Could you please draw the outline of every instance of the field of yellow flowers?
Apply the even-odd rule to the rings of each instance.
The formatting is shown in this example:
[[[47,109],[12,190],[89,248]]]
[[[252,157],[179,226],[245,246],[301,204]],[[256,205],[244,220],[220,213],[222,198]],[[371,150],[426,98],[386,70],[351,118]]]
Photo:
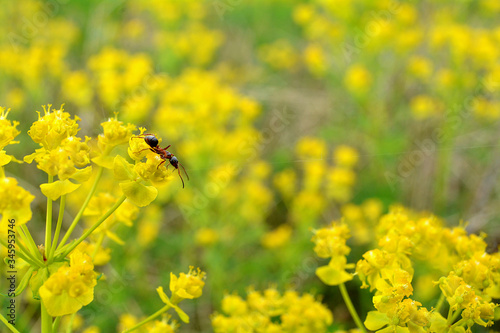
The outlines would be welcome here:
[[[399,0],[22,0],[2,2],[0,13],[0,249],[0,332],[83,333],[131,332],[302,333],[344,332],[453,333],[500,331],[500,223],[500,0]]]

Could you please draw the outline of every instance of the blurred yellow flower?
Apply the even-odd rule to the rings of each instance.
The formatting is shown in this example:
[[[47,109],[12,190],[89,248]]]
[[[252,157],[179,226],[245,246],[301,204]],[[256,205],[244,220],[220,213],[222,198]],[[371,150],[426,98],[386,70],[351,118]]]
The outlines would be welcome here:
[[[271,249],[282,247],[288,243],[291,237],[293,231],[291,226],[287,224],[282,224],[277,228],[273,230],[268,232],[262,236],[261,241],[262,245],[266,248]]]
[[[327,147],[325,141],[317,138],[311,137],[301,137],[297,143],[295,149],[297,155],[301,160],[305,160],[309,158],[321,159],[325,158]]]
[[[209,246],[215,243],[219,240],[219,236],[216,230],[215,230],[211,228],[202,228],[197,231],[195,236],[195,240],[198,245],[205,246]]]
[[[350,168],[354,167],[357,163],[359,159],[359,155],[357,151],[353,148],[345,145],[339,145],[335,150],[333,154],[333,157],[336,164],[342,167]]]
[[[310,44],[304,51],[304,60],[310,72],[317,77],[323,77],[326,73],[328,66],[327,58],[323,49],[319,44]]]
[[[280,39],[272,43],[261,46],[258,51],[259,58],[263,61],[269,65],[274,69],[281,70],[294,70],[298,59],[296,52],[293,47],[288,41],[284,39]]]
[[[408,64],[408,70],[410,74],[420,79],[425,80],[429,79],[433,73],[433,66],[430,60],[426,58],[418,56],[414,56],[409,59]]]
[[[363,65],[359,64],[354,64],[349,67],[345,75],[344,82],[347,89],[351,92],[355,94],[366,94],[371,87],[373,79],[371,74]]]
[[[440,113],[440,110],[437,102],[432,97],[425,95],[420,95],[413,98],[410,102],[410,108],[413,115],[416,119],[425,119],[436,115]]]

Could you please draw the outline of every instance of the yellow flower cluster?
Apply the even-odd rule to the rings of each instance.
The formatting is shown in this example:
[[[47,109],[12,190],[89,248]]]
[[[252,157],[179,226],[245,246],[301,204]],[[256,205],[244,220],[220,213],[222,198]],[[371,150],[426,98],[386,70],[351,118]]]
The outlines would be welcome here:
[[[14,219],[17,224],[20,225],[27,223],[31,219],[32,215],[30,204],[35,198],[31,193],[19,186],[17,181],[15,178],[7,177],[3,177],[0,181],[0,213],[2,217],[1,223],[2,227],[0,233],[3,238],[6,233],[6,227],[9,219]]]
[[[498,93],[500,76],[498,61],[500,53],[495,46],[499,41],[498,27],[488,18],[499,13],[498,5],[492,5],[490,0],[478,1],[476,15],[480,16],[482,24],[477,25],[472,18],[464,21],[462,17],[471,15],[467,8],[456,9],[453,0],[441,1],[433,10],[427,11],[416,3],[401,3],[397,1],[376,2],[365,0],[346,1],[341,4],[320,0],[296,4],[293,11],[293,20],[302,30],[307,45],[290,54],[304,54],[303,60],[305,67],[313,76],[322,77],[332,74],[344,75],[344,88],[356,98],[370,96],[370,104],[385,103],[377,84],[391,80],[391,90],[398,90],[408,97],[401,106],[405,111],[410,100],[410,112],[416,120],[440,117],[457,103],[464,105],[466,101],[459,95],[472,96],[474,100],[473,114],[479,118],[496,119],[500,117]],[[393,71],[386,68],[379,72],[372,59],[391,59]],[[402,67],[404,72],[400,77],[398,72]],[[457,90],[461,93],[456,95],[452,93]]]
[[[315,218],[321,214],[330,200],[340,203],[349,201],[356,178],[354,170],[359,160],[359,154],[354,148],[344,145],[339,145],[332,153],[333,164],[328,163],[328,149],[325,141],[315,137],[303,137],[297,143],[295,150],[303,177],[302,183],[298,184],[296,171],[290,167],[274,175],[273,181],[274,185],[284,200],[290,207],[292,214],[292,221],[300,225],[311,225]]]
[[[349,225],[352,233],[353,238],[357,244],[364,244],[372,241],[372,232],[375,227],[375,225],[382,214],[384,208],[382,203],[380,200],[372,198],[366,200],[359,205],[352,203],[347,203],[341,207],[341,213],[345,223]]]
[[[28,132],[34,142],[39,143],[42,147],[38,149],[32,154],[24,157],[25,162],[30,163],[34,160],[37,164],[37,167],[48,174],[50,180],[57,175],[59,179],[56,181],[41,185],[42,193],[49,198],[53,200],[57,199],[62,195],[70,193],[76,190],[81,185],[71,182],[69,178],[81,183],[86,181],[90,178],[92,169],[89,165],[90,159],[89,155],[90,149],[86,143],[91,139],[87,137],[83,143],[80,138],[75,136],[79,129],[77,122],[80,118],[71,119],[70,113],[64,112],[62,106],[60,110],[51,110],[51,104],[47,108],[44,107],[44,117],[39,115],[39,119],[35,121]]]
[[[322,282],[328,285],[338,285],[350,280],[353,278],[352,274],[346,272],[346,269],[353,268],[355,264],[347,264],[347,260],[346,256],[350,253],[350,249],[346,244],[347,239],[350,238],[350,232],[348,226],[345,224],[337,224],[334,222],[331,227],[315,230],[312,240],[315,244],[314,250],[319,257],[324,258],[331,258],[328,265],[317,268],[316,275],[320,278]]]
[[[246,300],[236,295],[226,295],[222,301],[222,314],[214,314],[212,318],[212,325],[215,332],[233,333],[240,332],[288,332],[293,333],[320,332],[326,332],[333,319],[331,312],[310,294],[299,295],[297,292],[289,290],[282,295],[273,287],[262,292],[250,290]]]
[[[393,206],[389,213],[380,218],[376,230],[378,248],[367,251],[356,265],[356,274],[362,282],[362,288],[368,288],[375,293],[372,299],[376,311],[369,312],[364,325],[371,330],[381,332],[397,331],[402,332],[447,332],[450,326],[462,328],[455,332],[465,332],[464,327],[470,328],[475,324],[487,327],[493,323],[495,309],[498,305],[491,301],[500,297],[500,255],[487,253],[483,235],[468,235],[463,227],[446,228],[437,217],[415,213],[400,206]],[[318,268],[316,273],[325,284],[337,285],[353,278],[352,274],[345,272],[345,268],[351,268],[346,264],[346,256],[351,251],[346,245],[346,240],[349,236],[349,228],[343,224],[315,231],[313,239],[317,255],[324,258],[332,258],[329,265]],[[435,311],[430,311],[419,302],[410,297],[414,294],[413,283],[415,276],[419,279],[426,278],[414,270],[417,264],[421,267],[425,265],[434,277],[427,286],[419,284],[419,288],[432,288],[432,280],[437,281],[442,292],[442,301]],[[449,318],[444,318],[439,311],[445,298],[449,305]],[[462,318],[454,322],[460,314]]]
[[[32,217],[32,213],[30,205],[34,198],[32,194],[18,185],[18,181],[14,178],[10,177],[5,177],[4,167],[12,161],[17,161],[14,157],[6,153],[5,149],[6,145],[18,143],[13,139],[21,133],[16,128],[20,122],[7,120],[10,109],[6,111],[4,107],[0,107],[0,174],[0,214],[2,215],[0,233],[1,237],[6,237],[7,229],[7,224],[9,219],[14,219],[17,225],[22,225],[29,221]]]
[[[93,270],[94,266],[91,259],[88,255],[75,250],[70,256],[70,264],[64,264],[55,271],[45,282],[39,289],[40,296],[49,314],[54,317],[62,316],[68,314],[74,313],[79,310],[82,306],[89,304],[94,298],[94,287],[96,284],[96,274]]]

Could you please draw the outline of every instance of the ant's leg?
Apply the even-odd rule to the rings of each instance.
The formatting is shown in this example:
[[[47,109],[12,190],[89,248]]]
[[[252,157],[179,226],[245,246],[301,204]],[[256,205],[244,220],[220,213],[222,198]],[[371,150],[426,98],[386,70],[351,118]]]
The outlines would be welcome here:
[[[155,134],[149,133],[145,133],[143,134],[138,135],[136,136],[131,137],[133,138],[144,138],[146,136],[155,136]]]
[[[179,176],[180,176],[182,183],[184,189],[184,182],[180,172],[180,170],[181,169],[177,168]]]
[[[185,169],[181,163],[179,161],[179,164],[182,168],[187,177],[188,181],[189,179],[189,177]]]
[[[133,153],[138,154],[142,152],[142,151],[149,150],[153,152],[156,152],[151,148],[143,148],[145,149],[141,149],[141,150]]]
[[[165,163],[166,160],[164,158],[159,164],[157,167],[157,169],[164,163]]]

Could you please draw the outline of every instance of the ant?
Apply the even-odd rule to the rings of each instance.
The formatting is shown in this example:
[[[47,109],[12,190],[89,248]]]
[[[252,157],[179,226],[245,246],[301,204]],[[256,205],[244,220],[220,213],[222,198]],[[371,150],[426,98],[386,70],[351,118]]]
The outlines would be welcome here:
[[[151,148],[146,148],[141,150],[135,153],[139,153],[145,150],[149,150],[159,155],[162,160],[157,167],[157,169],[164,163],[168,160],[171,165],[178,170],[178,173],[181,179],[184,189],[184,182],[180,172],[179,165],[181,166],[189,181],[189,177],[185,169],[175,156],[171,153],[166,150],[172,145],[169,145],[164,148],[159,147],[159,142],[155,135],[151,134],[142,134],[133,138],[144,138],[144,140]]]

